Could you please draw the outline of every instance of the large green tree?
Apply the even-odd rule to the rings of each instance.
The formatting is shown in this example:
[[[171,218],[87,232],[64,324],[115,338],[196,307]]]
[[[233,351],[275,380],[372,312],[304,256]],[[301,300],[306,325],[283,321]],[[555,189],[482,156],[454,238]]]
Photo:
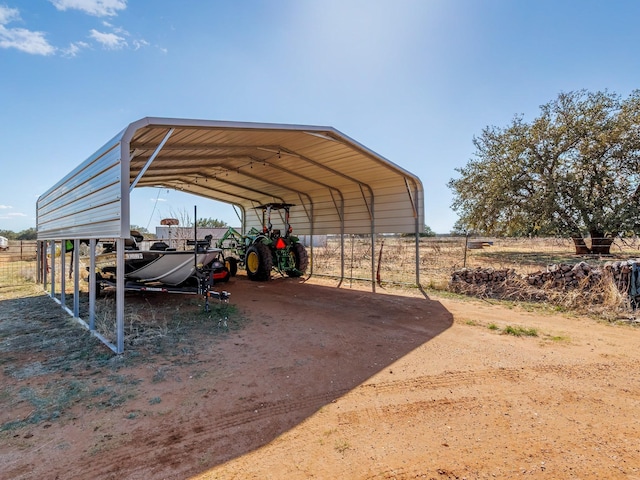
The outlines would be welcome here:
[[[640,90],[633,91],[625,100],[615,93],[582,91],[562,93],[554,100],[541,106],[540,115],[529,124],[519,115],[505,128],[487,127],[473,140],[476,150],[474,158],[464,167],[455,170],[461,175],[448,183],[454,194],[453,208],[460,216],[457,226],[464,229],[499,235],[559,235],[573,237],[577,253],[609,253],[611,243],[616,236],[640,234]]]

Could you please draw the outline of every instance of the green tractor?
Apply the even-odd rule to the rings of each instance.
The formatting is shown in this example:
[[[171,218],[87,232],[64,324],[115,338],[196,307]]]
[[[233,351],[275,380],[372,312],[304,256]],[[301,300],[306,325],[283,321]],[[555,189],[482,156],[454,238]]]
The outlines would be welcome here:
[[[297,277],[304,275],[309,263],[308,255],[304,246],[297,237],[291,234],[293,230],[289,222],[289,211],[293,204],[281,203],[269,203],[256,208],[262,210],[262,231],[252,228],[245,237],[231,227],[218,242],[217,247],[225,250],[225,260],[226,266],[232,276],[237,273],[238,266],[245,266],[249,280],[260,281],[269,280],[273,269],[282,275]],[[271,212],[284,209],[284,216],[285,226],[284,233],[279,229],[274,229],[271,222]]]

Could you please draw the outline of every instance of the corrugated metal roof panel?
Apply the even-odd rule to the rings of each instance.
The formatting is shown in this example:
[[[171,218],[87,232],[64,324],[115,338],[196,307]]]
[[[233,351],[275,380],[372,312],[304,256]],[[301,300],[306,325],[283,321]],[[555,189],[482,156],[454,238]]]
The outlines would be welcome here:
[[[136,186],[162,186],[237,205],[246,212],[245,227],[260,226],[261,214],[257,215],[252,211],[258,205],[272,201],[296,204],[291,211],[291,221],[297,234],[354,233],[411,233],[424,226],[423,192],[420,179],[331,127],[158,118],[144,118],[131,124],[71,174],[38,200],[38,238],[72,233],[85,237],[92,228],[119,232],[111,236],[129,235],[125,227],[129,212],[114,215],[110,207],[100,211],[95,190],[103,189],[100,199],[106,205],[128,208],[128,198],[123,202],[117,197],[146,169]],[[115,167],[107,151],[120,153],[120,143],[132,156],[123,159],[122,170],[129,177],[126,185],[108,180]],[[96,225],[77,226],[78,219],[87,211],[95,212]],[[156,150],[171,129],[171,134],[161,149]],[[155,151],[155,159],[148,163]]]
[[[98,238],[107,235],[117,237],[121,233],[122,205],[122,179],[119,142],[115,139],[112,144],[104,147],[39,198],[37,202],[37,230],[39,239]]]

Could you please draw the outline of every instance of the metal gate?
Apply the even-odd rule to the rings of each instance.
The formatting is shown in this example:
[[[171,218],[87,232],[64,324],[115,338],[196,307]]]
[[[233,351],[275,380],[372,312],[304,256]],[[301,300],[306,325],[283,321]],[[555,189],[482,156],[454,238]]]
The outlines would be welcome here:
[[[37,240],[10,240],[8,249],[4,250],[0,250],[0,287],[15,285],[21,285],[35,283],[37,278],[37,267],[36,263],[37,255]]]

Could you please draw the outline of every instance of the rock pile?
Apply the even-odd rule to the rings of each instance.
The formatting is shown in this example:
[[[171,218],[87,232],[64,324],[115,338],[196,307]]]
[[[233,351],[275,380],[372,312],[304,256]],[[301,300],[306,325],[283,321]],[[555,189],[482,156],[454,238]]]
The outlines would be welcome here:
[[[449,290],[457,293],[472,294],[470,295],[504,298],[523,299],[531,296],[527,293],[524,298],[521,294],[523,282],[521,277],[512,269],[474,268],[476,269],[464,268],[453,272],[449,286]]]
[[[550,265],[545,271],[540,271],[526,275],[526,280],[529,285],[539,287],[543,286],[562,289],[574,288],[582,285],[586,287],[600,283],[602,276],[602,271],[596,267],[592,267],[585,262],[581,262],[575,265],[565,264]]]
[[[491,268],[481,268],[479,267],[474,269],[464,268],[453,272],[450,284],[464,283],[474,285],[499,284],[503,283],[509,279],[518,276],[514,269],[502,269],[498,270]]]
[[[631,260],[610,262],[604,265],[604,271],[608,273],[611,277],[618,290],[625,293],[629,291],[632,279],[632,274],[635,266],[636,270],[640,265],[640,259],[629,259]]]
[[[550,265],[544,270],[524,275],[517,274],[514,269],[474,268],[476,269],[465,268],[454,271],[449,284],[450,290],[457,292],[468,292],[479,289],[486,293],[492,292],[496,293],[506,290],[512,290],[517,287],[529,286],[535,289],[550,288],[558,290],[567,290],[580,287],[588,290],[592,287],[599,284],[605,276],[611,278],[621,293],[628,293],[632,274],[636,263],[640,268],[640,259],[621,261],[609,262],[602,267],[594,267],[585,262],[581,262],[575,265],[563,264]]]

